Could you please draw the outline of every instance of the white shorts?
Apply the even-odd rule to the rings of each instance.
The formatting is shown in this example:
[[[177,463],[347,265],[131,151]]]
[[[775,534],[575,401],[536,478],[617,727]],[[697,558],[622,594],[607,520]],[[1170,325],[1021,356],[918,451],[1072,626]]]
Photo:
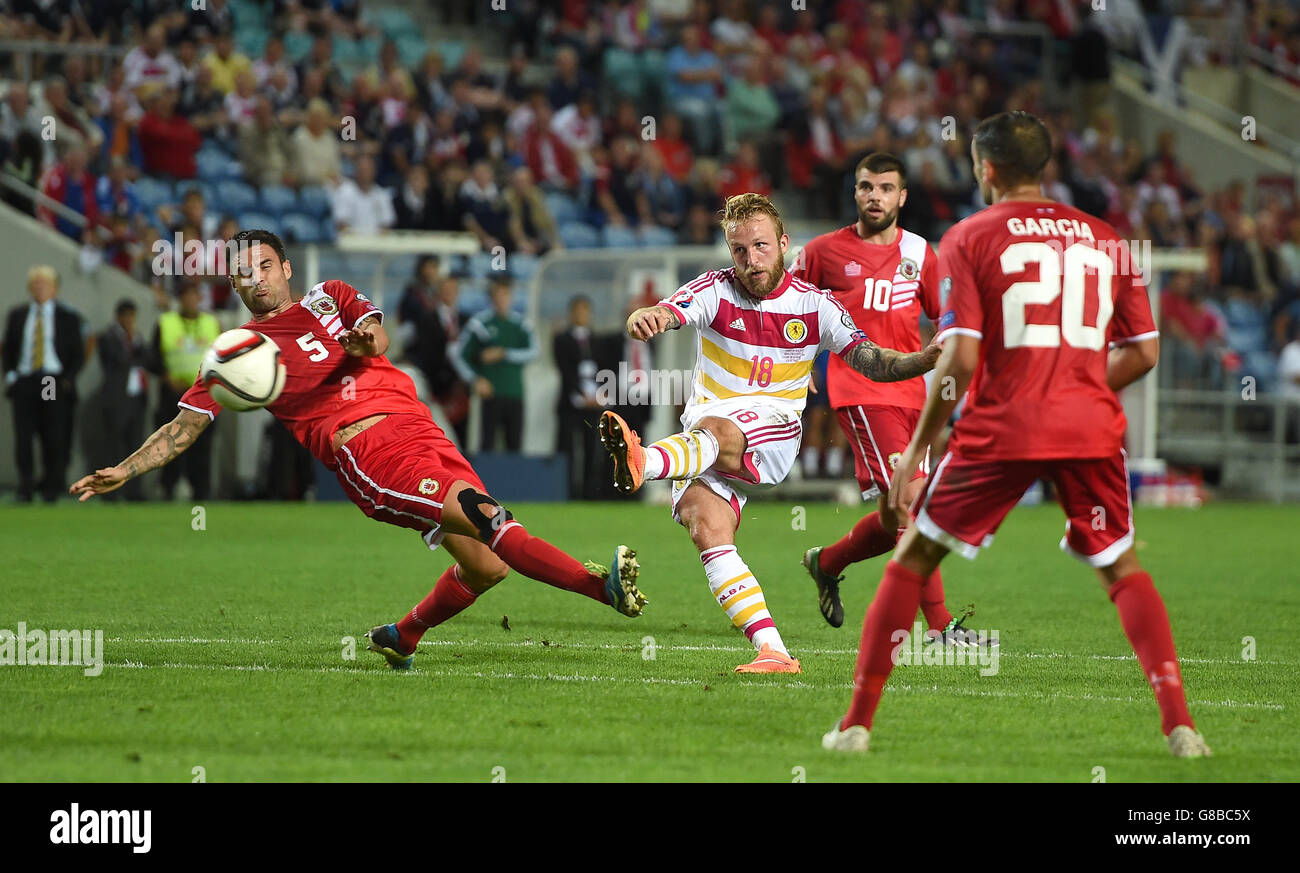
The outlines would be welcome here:
[[[802,431],[801,419],[797,414],[772,406],[754,402],[754,398],[739,398],[694,409],[682,416],[682,424],[688,431],[706,417],[726,418],[736,424],[747,437],[747,447],[742,460],[744,474],[723,473],[711,468],[695,479],[674,481],[671,500],[672,516],[680,524],[677,506],[687,487],[694,482],[700,482],[730,504],[739,522],[741,513],[750,492],[773,486],[784,480],[794,463],[801,445]]]

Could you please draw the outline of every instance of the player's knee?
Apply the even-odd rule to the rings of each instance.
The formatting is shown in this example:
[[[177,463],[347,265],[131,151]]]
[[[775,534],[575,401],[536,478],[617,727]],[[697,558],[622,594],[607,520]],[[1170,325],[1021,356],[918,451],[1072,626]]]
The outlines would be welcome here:
[[[472,565],[461,564],[461,572],[462,578],[466,585],[476,593],[481,593],[494,586],[505,579],[509,571],[508,566],[493,554],[490,560],[478,560]]]

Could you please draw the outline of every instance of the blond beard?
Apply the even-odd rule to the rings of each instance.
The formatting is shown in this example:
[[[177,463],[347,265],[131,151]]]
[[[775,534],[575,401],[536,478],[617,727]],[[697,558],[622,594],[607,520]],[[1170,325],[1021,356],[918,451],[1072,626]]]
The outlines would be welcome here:
[[[778,261],[767,280],[762,288],[756,289],[752,287],[750,277],[737,271],[737,277],[745,292],[754,299],[761,300],[769,296],[782,279],[785,273],[784,252],[778,252]]]

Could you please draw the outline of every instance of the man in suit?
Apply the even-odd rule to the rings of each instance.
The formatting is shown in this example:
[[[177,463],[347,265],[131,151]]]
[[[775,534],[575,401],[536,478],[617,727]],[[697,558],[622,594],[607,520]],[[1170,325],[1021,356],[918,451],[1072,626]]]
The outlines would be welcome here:
[[[557,451],[569,460],[569,498],[594,499],[600,497],[604,453],[599,443],[594,437],[602,408],[597,398],[597,376],[599,368],[599,338],[594,336],[590,327],[591,302],[585,295],[576,295],[569,301],[570,325],[554,337],[553,355],[562,380],[557,405],[558,426]]]
[[[468,319],[459,309],[459,275],[448,275],[437,282],[437,304],[418,315],[415,338],[411,357],[424,374],[431,393],[452,425],[459,445],[466,447],[469,405],[469,388],[453,364],[450,355]]]
[[[76,380],[85,360],[85,340],[83,320],[75,311],[56,302],[59,278],[53,267],[38,264],[27,272],[27,286],[32,302],[9,311],[1,353],[7,397],[12,401],[15,436],[15,457],[19,479],[18,500],[30,503],[36,484],[33,439],[41,444],[42,475],[38,483],[44,500],[54,502],[66,489],[65,475],[72,443],[72,426],[76,397]]]
[[[96,441],[93,464],[96,468],[113,466],[119,459],[127,456],[142,442],[147,402],[147,346],[137,330],[137,307],[130,299],[122,299],[115,308],[115,321],[99,335],[97,346],[103,378],[97,397],[95,420],[100,436]],[[133,479],[119,493],[128,500],[141,500],[143,495],[139,479]],[[105,497],[110,500],[117,498],[119,491]]]

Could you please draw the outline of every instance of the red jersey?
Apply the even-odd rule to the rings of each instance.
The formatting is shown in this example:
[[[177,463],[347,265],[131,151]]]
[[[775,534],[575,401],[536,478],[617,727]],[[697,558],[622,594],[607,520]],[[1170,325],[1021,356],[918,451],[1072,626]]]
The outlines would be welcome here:
[[[356,357],[347,355],[335,337],[370,315],[384,315],[367,298],[345,282],[332,279],[319,284],[287,310],[265,320],[249,320],[242,327],[265,334],[278,344],[287,377],[282,394],[266,408],[289,428],[294,437],[331,470],[335,469],[331,440],[337,429],[372,415],[384,413],[412,413],[431,418],[428,408],[418,400],[413,382],[384,357]],[[177,404],[181,407],[208,414],[213,420],[221,408],[197,380]]]
[[[859,235],[854,224],[812,239],[798,256],[790,272],[821,289],[827,289],[852,316],[859,329],[876,345],[905,352],[920,351],[919,315],[922,309],[931,320],[938,318],[940,307],[936,259],[925,239],[901,228],[894,245],[868,244]],[[830,404],[836,408],[877,405],[895,406],[919,410],[924,407],[926,388],[923,377],[893,383],[873,382],[855,371],[841,359],[831,357],[827,378]]]
[[[939,324],[940,340],[954,333],[981,339],[981,359],[975,375],[980,388],[954,429],[952,446],[966,459],[1021,460],[1113,457],[1121,448],[1126,421],[1120,402],[1105,380],[1109,346],[1157,336],[1145,287],[1124,244],[1110,225],[1073,207],[1055,202],[1007,201],[983,210],[951,227],[941,240],[939,260],[940,281],[951,288]]]

